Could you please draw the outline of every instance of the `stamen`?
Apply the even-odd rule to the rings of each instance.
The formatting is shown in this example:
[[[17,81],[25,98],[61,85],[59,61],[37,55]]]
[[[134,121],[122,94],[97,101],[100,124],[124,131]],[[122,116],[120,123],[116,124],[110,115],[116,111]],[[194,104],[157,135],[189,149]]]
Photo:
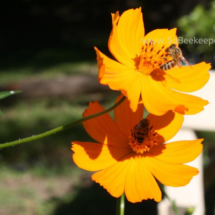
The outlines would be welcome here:
[[[158,145],[157,140],[159,136],[155,131],[152,126],[148,127],[150,126],[146,124],[148,126],[143,126],[141,127],[139,122],[130,132],[130,133],[129,137],[130,141],[129,143],[133,151],[137,153],[138,154],[142,154],[145,152],[149,151],[154,145]]]
[[[160,68],[160,66],[167,62],[172,60],[172,58],[168,52],[166,50],[164,45],[160,48],[159,44],[154,42],[153,40],[149,40],[151,41],[146,41],[145,44],[143,44],[137,66],[137,70],[143,74],[148,75],[154,70]]]

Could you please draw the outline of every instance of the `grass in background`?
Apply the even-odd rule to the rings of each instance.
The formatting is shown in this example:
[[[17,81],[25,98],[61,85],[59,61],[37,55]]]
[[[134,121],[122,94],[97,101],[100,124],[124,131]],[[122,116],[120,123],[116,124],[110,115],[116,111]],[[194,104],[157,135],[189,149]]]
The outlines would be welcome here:
[[[18,82],[22,80],[30,78],[46,80],[51,78],[55,78],[60,77],[64,75],[77,74],[88,74],[96,76],[97,74],[97,64],[95,63],[86,62],[78,63],[73,63],[65,62],[67,63],[62,63],[48,67],[43,67],[43,66],[36,68],[38,67],[27,66],[19,68],[11,68],[1,69],[0,67],[0,85],[6,85],[14,82]]]

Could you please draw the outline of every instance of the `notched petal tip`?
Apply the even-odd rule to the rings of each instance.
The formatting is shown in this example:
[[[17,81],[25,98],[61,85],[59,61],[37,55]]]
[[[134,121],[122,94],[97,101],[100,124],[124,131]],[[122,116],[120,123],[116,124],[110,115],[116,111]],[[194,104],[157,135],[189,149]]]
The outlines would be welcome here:
[[[199,140],[200,141],[201,145],[204,140],[204,138],[201,138],[197,140]]]
[[[182,115],[186,114],[186,112],[190,109],[188,108],[187,108],[183,105],[177,105],[179,106],[175,107],[174,111],[180,114],[184,114]]]
[[[82,117],[88,116],[89,115],[88,112],[89,111],[93,110],[95,107],[99,105],[100,104],[96,101],[92,102],[89,102],[88,108],[86,108],[82,114]]]

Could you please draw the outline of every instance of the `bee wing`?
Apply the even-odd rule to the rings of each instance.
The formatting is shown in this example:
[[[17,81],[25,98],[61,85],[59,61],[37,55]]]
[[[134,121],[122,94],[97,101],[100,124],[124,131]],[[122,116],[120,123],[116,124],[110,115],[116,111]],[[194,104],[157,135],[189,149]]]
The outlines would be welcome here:
[[[180,67],[182,67],[183,63],[183,60],[182,62],[181,58],[177,61],[177,65]]]
[[[182,62],[180,62],[182,66],[182,63],[185,63],[183,64],[190,66],[192,68],[191,66],[186,59],[182,56],[181,58],[180,56],[180,60]]]

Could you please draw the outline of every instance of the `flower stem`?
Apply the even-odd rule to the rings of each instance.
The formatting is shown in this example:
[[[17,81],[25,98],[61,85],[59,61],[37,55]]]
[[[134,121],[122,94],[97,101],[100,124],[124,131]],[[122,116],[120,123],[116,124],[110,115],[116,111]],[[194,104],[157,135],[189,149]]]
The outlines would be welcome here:
[[[121,196],[121,198],[120,196],[117,200],[116,212],[116,215],[124,215],[125,201],[125,197],[124,192]]]
[[[8,147],[13,146],[24,143],[29,142],[46,137],[50,135],[55,134],[59,132],[64,131],[72,127],[77,124],[81,123],[90,119],[100,116],[113,110],[124,101],[126,97],[123,97],[123,98],[116,103],[116,104],[109,108],[101,112],[85,117],[82,118],[74,122],[67,124],[63,126],[60,126],[51,130],[45,132],[37,135],[34,135],[30,137],[25,138],[10,142],[6,143],[4,143],[0,144],[0,149]]]

